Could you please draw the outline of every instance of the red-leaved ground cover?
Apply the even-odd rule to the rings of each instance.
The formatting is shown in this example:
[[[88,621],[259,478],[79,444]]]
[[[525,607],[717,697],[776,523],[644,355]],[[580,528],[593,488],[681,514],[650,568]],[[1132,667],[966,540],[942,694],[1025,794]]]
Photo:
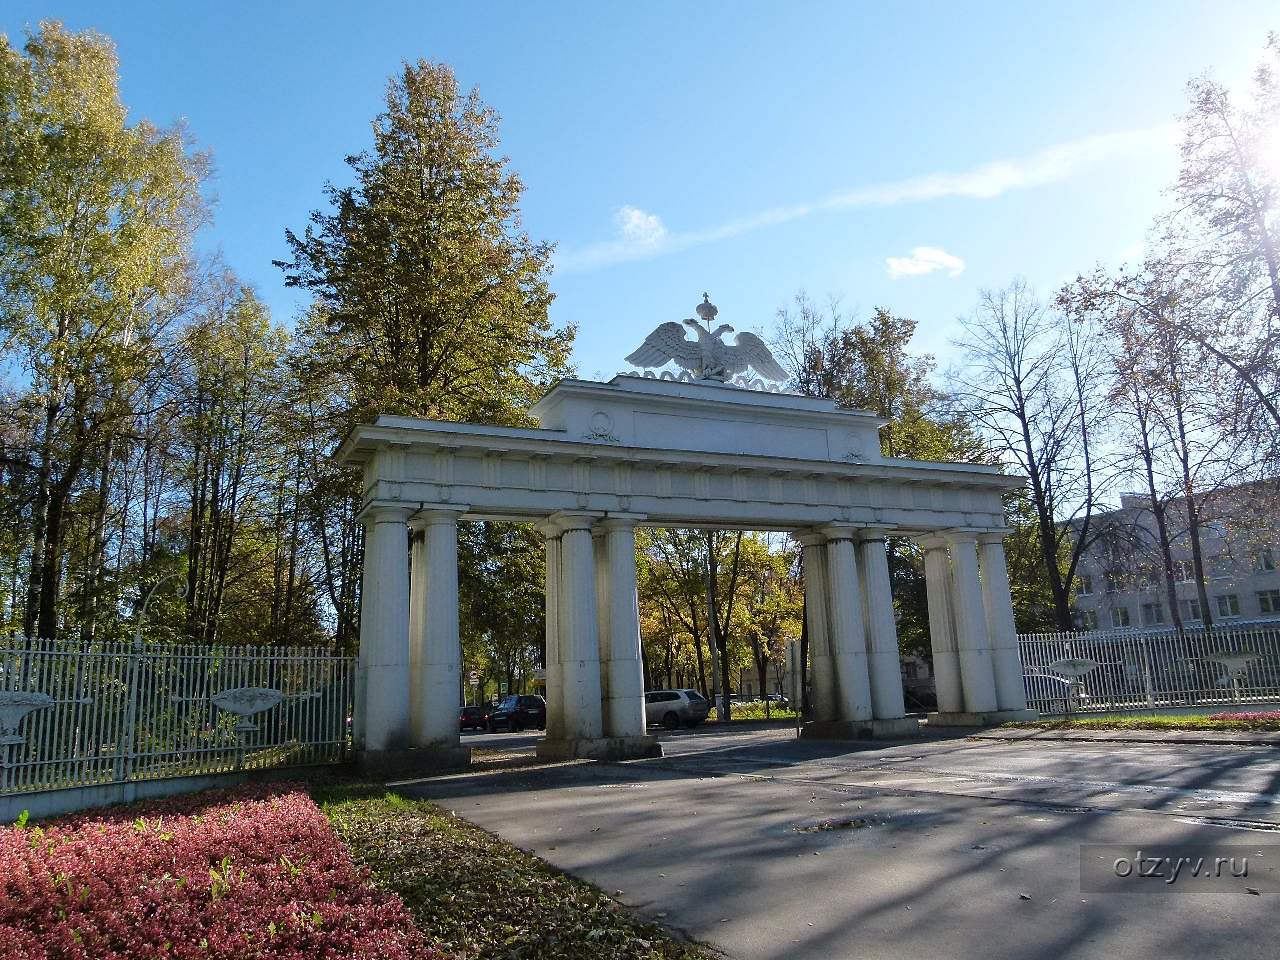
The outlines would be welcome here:
[[[305,958],[309,960],[443,958],[425,944],[402,900],[373,886],[334,833],[320,809],[297,786],[251,786],[64,818],[42,827],[0,827],[0,957],[4,960],[135,960],[158,957],[246,960],[253,958]]]
[[[1251,712],[1222,712],[1209,715],[1207,719],[1218,721],[1238,721],[1244,723],[1275,723],[1280,722],[1280,711],[1255,711]]]

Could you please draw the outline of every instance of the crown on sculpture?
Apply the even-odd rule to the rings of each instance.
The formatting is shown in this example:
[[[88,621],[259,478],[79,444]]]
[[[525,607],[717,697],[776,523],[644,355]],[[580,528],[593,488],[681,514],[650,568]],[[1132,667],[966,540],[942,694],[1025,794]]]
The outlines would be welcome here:
[[[722,339],[725,334],[735,332],[730,324],[711,325],[719,311],[704,292],[702,302],[696,308],[698,319],[688,318],[680,322],[671,321],[662,324],[650,334],[639,348],[626,357],[627,362],[642,368],[656,368],[673,361],[695,379],[724,382],[750,371],[763,380],[779,382],[787,379],[786,371],[778,364],[763,341],[752,333],[737,333],[731,345]],[[696,339],[687,338],[685,331],[686,326],[695,332]]]

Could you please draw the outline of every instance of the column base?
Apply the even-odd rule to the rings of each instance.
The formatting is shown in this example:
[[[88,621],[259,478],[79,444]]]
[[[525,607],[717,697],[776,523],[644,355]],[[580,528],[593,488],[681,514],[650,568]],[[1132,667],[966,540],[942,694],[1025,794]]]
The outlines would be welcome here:
[[[357,756],[356,765],[361,774],[375,779],[408,778],[464,770],[470,766],[472,758],[472,748],[463,746],[415,748],[397,750],[363,751]]]
[[[539,759],[555,761],[582,759],[609,761],[655,758],[663,756],[662,746],[658,739],[652,736],[632,736],[627,737],[577,738],[554,739],[544,738],[536,745],[536,755]]]
[[[1009,722],[1038,720],[1039,712],[1034,710],[1007,710],[1005,711],[977,712],[954,712],[946,713],[934,712],[927,715],[926,723],[930,727],[971,727],[994,726]]]
[[[811,721],[803,724],[800,736],[805,739],[834,740],[900,739],[920,736],[919,722],[914,716],[888,719],[876,719],[861,721]]]

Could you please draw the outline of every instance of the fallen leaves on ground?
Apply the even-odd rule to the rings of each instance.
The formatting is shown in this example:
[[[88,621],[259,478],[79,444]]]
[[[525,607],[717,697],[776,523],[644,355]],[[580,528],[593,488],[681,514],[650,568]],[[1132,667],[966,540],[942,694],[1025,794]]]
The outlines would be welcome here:
[[[622,905],[591,886],[566,875],[536,857],[426,802],[410,800],[380,787],[329,787],[315,793],[341,838],[382,887],[399,895],[412,911],[418,926],[441,951],[467,958],[556,958],[560,960],[701,960],[708,955],[658,925],[635,918]]]

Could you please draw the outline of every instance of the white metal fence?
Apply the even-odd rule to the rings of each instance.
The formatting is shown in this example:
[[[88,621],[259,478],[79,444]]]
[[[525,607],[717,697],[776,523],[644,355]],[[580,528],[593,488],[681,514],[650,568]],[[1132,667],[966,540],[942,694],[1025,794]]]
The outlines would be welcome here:
[[[1108,631],[1020,635],[1019,644],[1029,707],[1049,714],[1063,714],[1069,700],[1071,712],[1213,706],[1280,701],[1280,622],[1272,622],[1162,631]],[[1051,665],[1074,657],[1099,664],[1074,683]]]
[[[340,762],[349,755],[355,660],[310,648],[220,647],[134,643],[82,643],[0,638],[0,794],[61,789],[281,766]]]

